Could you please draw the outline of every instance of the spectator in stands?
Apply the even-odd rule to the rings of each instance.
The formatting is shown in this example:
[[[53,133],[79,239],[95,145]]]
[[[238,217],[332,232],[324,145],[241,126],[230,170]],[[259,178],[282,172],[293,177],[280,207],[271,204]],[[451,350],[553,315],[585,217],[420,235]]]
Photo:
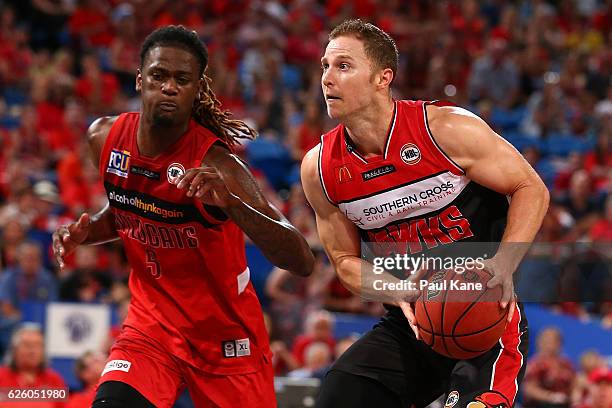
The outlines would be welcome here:
[[[1,268],[3,272],[8,268],[17,265],[17,250],[20,244],[23,243],[26,237],[26,232],[17,215],[7,221],[2,230],[0,242],[0,252]]]
[[[17,318],[20,316],[20,308],[24,302],[48,302],[57,300],[57,284],[53,275],[42,267],[42,259],[41,248],[37,243],[30,241],[26,241],[20,245],[17,251],[17,266],[7,270],[0,280],[0,303],[3,316]]]
[[[276,337],[288,344],[299,333],[300,328],[305,316],[309,311],[316,310],[320,307],[320,297],[309,288],[319,283],[316,279],[303,279],[295,277],[287,271],[279,268],[273,268],[269,274],[265,286],[265,293],[271,299],[270,314],[274,322]],[[317,275],[314,271],[312,275]]]
[[[11,196],[7,204],[0,208],[0,227],[5,226],[7,222],[18,219],[24,228],[28,229],[33,221],[36,217],[35,199],[31,185],[26,185],[16,186],[13,196]]]
[[[0,368],[0,387],[4,389],[10,388],[59,389],[68,390],[59,374],[47,366],[45,354],[45,347],[43,334],[39,325],[32,323],[26,323],[16,330],[11,339],[10,349],[6,357],[6,364]],[[41,402],[35,406],[42,408],[59,408],[64,406],[64,402]],[[14,403],[8,402],[2,402],[2,408],[24,408],[23,400]]]
[[[91,116],[112,113],[119,91],[119,82],[113,73],[102,71],[98,57],[94,54],[86,54],[81,61],[82,73],[81,77],[77,80],[75,91],[77,96],[82,100]]]
[[[610,194],[606,200],[604,211],[604,216],[593,224],[589,234],[590,238],[593,242],[597,242],[612,243],[612,194]]]
[[[322,310],[317,310],[309,313],[304,324],[305,328],[305,333],[297,336],[293,345],[292,353],[298,362],[302,365],[305,363],[305,349],[311,344],[317,342],[321,342],[325,344],[329,347],[329,353],[331,356],[336,344],[333,334],[335,323],[334,316],[329,312]]]
[[[599,132],[594,150],[586,154],[584,164],[584,168],[592,178],[594,186],[596,192],[601,192],[610,186],[610,180],[612,180],[612,128],[604,128]]]
[[[77,377],[81,382],[83,387],[81,391],[74,393],[70,396],[65,408],[89,408],[94,399],[98,381],[104,368],[107,356],[104,353],[95,351],[87,351],[75,361],[75,372]]]
[[[553,327],[549,327],[542,330],[537,339],[537,352],[528,364],[523,385],[524,395],[524,407],[532,408],[554,407],[558,408],[569,407],[571,394],[571,389],[575,376],[575,372],[570,361],[561,355],[563,337],[559,330]]]
[[[543,75],[544,85],[541,91],[533,93],[529,98],[526,105],[527,113],[521,125],[522,131],[527,135],[536,138],[544,138],[551,134],[566,133],[569,127],[564,114],[565,96],[559,84],[559,77],[558,73],[548,72]]]
[[[97,247],[93,246],[79,246],[75,252],[75,269],[71,271],[69,275],[62,279],[59,286],[59,297],[61,301],[91,303],[105,301],[112,284],[112,279],[108,274],[98,268],[98,262],[99,256]]]
[[[592,196],[592,181],[588,173],[584,170],[577,170],[571,177],[568,193],[565,197],[559,200],[559,204],[569,213],[573,220],[573,226],[571,230],[565,238],[570,241],[574,241],[586,235],[598,218],[598,212],[601,208],[600,204],[601,200]]]
[[[590,402],[587,406],[587,408],[608,408],[612,407],[612,371],[609,367],[604,367],[593,371],[589,377],[592,384],[592,396]]]
[[[321,109],[317,100],[308,101],[304,109],[303,121],[298,125],[294,126],[289,129],[289,141],[291,153],[294,160],[301,161],[303,157],[308,151],[319,143],[321,135],[324,133],[322,128]]]
[[[304,363],[303,367],[289,372],[288,376],[292,378],[317,378],[322,379],[324,376],[331,361],[332,355],[327,343],[317,341],[309,344],[304,350]]]
[[[572,406],[579,407],[585,407],[590,403],[592,396],[592,384],[590,380],[592,374],[598,370],[605,368],[605,361],[598,351],[594,350],[590,350],[583,353],[580,357],[580,372],[577,373],[574,383],[572,387],[572,392],[571,396]]]
[[[485,99],[491,100],[495,105],[504,108],[513,108],[518,99],[519,91],[519,73],[516,65],[508,54],[508,44],[506,40],[502,38],[493,38],[489,39],[488,53],[476,60],[473,67],[469,81],[469,91],[470,101],[474,102],[478,100]]]

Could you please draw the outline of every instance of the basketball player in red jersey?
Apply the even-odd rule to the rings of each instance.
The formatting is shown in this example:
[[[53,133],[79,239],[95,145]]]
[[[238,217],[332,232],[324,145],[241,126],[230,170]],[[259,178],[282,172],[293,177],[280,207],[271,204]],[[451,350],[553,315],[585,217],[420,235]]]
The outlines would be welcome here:
[[[132,269],[129,280],[132,298],[126,320],[102,373],[93,408],[135,407],[171,407],[182,390],[187,387],[197,407],[271,407],[276,406],[269,346],[260,306],[251,283],[245,257],[243,231],[274,264],[302,276],[310,275],[314,260],[306,241],[286,219],[266,201],[246,166],[231,152],[237,138],[255,134],[242,122],[229,119],[229,114],[221,110],[204,72],[208,61],[208,52],[195,33],[178,26],[169,26],[157,30],[148,36],[141,49],[141,66],[137,73],[136,86],[142,97],[142,111],[97,119],[87,131],[93,158],[104,180],[109,205],[96,215],[83,214],[78,221],[57,231],[54,237],[54,249],[61,268],[65,256],[79,244],[94,244],[121,238]]]
[[[497,395],[506,407],[513,406],[524,371],[524,357],[527,351],[527,323],[520,304],[514,303],[512,275],[524,254],[525,247],[506,244],[531,242],[539,228],[548,204],[548,192],[539,177],[516,150],[495,133],[478,117],[463,109],[433,102],[393,99],[389,88],[397,72],[398,51],[391,37],[374,25],[351,19],[339,25],[331,32],[322,63],[322,87],[329,115],[341,124],[321,137],[321,143],[304,157],[301,174],[304,191],[316,213],[319,236],[340,278],[347,288],[365,298],[383,300],[388,312],[377,325],[341,356],[326,376],[316,406],[320,408],[365,407],[422,407],[446,393],[446,407],[464,407],[486,395]],[[418,339],[411,302],[418,295],[417,291],[379,291],[362,278],[372,272],[372,265],[361,258],[361,243],[405,243],[404,248],[411,254],[469,241],[500,243],[496,256],[486,261],[487,269],[494,275],[488,286],[502,285],[503,292],[500,307],[510,307],[505,333],[498,344],[486,353],[472,360],[455,360],[438,354]],[[400,281],[390,274],[385,281]]]

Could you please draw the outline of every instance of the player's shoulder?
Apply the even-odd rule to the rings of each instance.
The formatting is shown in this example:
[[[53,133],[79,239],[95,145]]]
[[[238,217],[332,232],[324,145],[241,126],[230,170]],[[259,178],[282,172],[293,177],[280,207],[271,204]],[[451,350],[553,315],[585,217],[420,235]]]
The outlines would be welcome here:
[[[87,137],[90,143],[95,142],[99,142],[105,140],[109,133],[113,125],[120,116],[103,116],[93,121],[89,127],[87,131]]]
[[[484,123],[477,115],[466,109],[458,106],[450,105],[442,105],[428,104],[426,107],[428,125],[433,134],[445,133],[447,131],[453,132],[459,130],[466,130],[471,127],[475,127],[483,125]]]
[[[310,149],[304,156],[302,160],[301,167],[301,175],[304,182],[304,179],[318,178],[318,167],[319,159],[321,148],[321,143],[320,143]]]

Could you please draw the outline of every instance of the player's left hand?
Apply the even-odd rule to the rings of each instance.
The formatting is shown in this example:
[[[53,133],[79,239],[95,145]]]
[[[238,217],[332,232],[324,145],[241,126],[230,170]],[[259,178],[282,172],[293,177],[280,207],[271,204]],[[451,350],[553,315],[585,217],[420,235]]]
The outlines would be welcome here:
[[[509,308],[508,313],[507,322],[511,321],[514,314],[516,304],[514,292],[513,278],[512,277],[514,271],[510,270],[494,258],[484,260],[485,269],[494,275],[488,282],[486,287],[491,288],[498,286],[502,286],[502,296],[499,302],[502,309]]]
[[[202,166],[187,170],[183,175],[178,177],[174,182],[177,188],[187,190],[186,195],[189,197],[196,197],[206,204],[224,208],[230,207],[241,200],[230,192],[221,175],[215,167],[209,166]]]

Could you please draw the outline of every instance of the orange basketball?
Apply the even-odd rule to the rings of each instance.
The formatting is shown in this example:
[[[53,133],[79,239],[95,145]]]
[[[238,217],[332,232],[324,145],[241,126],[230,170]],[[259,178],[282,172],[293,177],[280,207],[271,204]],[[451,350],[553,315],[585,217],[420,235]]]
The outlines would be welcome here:
[[[500,308],[499,303],[502,294],[501,285],[490,289],[486,285],[492,275],[484,269],[479,269],[462,273],[446,270],[436,272],[428,280],[427,287],[422,288],[421,296],[416,300],[415,311],[416,321],[422,340],[440,354],[457,359],[468,359],[473,358],[491,349],[499,340],[505,329],[508,310]]]

